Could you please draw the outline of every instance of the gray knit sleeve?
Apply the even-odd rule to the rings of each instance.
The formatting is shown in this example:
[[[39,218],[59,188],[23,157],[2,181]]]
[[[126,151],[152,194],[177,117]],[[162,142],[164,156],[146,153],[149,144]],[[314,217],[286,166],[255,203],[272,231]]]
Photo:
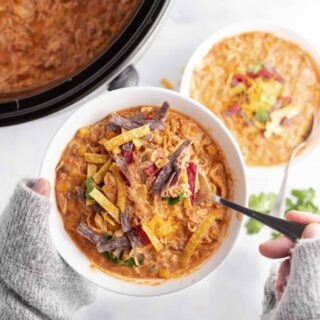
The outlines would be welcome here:
[[[301,320],[305,319],[312,320],[316,320],[320,319],[320,239],[307,239],[305,240],[301,240],[292,251],[291,264],[291,269],[286,288],[279,303],[272,309],[265,310],[266,312],[262,317],[263,320]]]
[[[69,267],[58,254],[50,241],[48,226],[49,200],[31,190],[28,186],[32,181],[19,183],[5,211],[0,217],[0,320],[63,320],[70,319],[71,314],[81,306],[91,303],[94,299],[95,289]]]
[[[265,284],[264,289],[263,313],[263,314],[267,314],[268,313],[273,309],[275,308],[277,302],[276,298],[275,289],[275,285],[278,271],[279,267],[278,264],[272,266],[269,276]]]

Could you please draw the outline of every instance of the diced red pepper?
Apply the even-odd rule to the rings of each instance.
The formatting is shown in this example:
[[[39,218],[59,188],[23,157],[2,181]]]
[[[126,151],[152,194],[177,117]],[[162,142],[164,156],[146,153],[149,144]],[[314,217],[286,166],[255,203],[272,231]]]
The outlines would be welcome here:
[[[192,206],[195,202],[195,198],[196,180],[197,170],[197,166],[195,163],[191,162],[189,162],[187,168],[187,173],[189,186],[191,193],[191,194],[190,198]]]
[[[285,80],[279,73],[275,72],[274,76],[275,80],[276,80],[281,83],[283,83],[281,84],[285,83]]]
[[[233,85],[234,86],[238,83],[242,83],[248,87],[250,85],[248,80],[248,76],[247,75],[239,74],[235,74],[235,76],[234,74],[231,82]]]
[[[264,78],[264,79],[268,79],[268,80],[274,77],[274,73],[270,71],[263,67],[263,69],[262,67],[258,73],[258,75]]]
[[[291,104],[293,100],[292,101],[292,97],[288,96],[284,97],[283,98],[283,102],[284,106],[287,106]]]
[[[147,166],[143,169],[145,175],[148,176],[152,176],[157,172],[157,168],[155,164],[151,164]]]
[[[127,164],[129,164],[133,162],[133,153],[132,151],[124,150],[122,148],[121,153],[123,157],[126,161]]]
[[[139,239],[143,245],[146,245],[150,243],[150,240],[147,235],[144,231],[141,225],[137,225],[139,226],[136,226],[136,229]]]
[[[241,105],[238,103],[233,103],[229,106],[229,110],[231,114],[232,115],[233,115],[238,112],[241,108]]]

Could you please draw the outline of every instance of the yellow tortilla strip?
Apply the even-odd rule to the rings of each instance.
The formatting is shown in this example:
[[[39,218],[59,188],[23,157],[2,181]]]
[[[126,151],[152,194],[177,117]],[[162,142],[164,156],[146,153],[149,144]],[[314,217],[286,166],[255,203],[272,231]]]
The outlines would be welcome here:
[[[97,165],[92,163],[88,163],[87,168],[87,178],[92,177],[97,171]]]
[[[104,164],[108,159],[109,158],[108,155],[93,153],[84,153],[85,161],[88,162],[98,164]]]
[[[93,175],[93,179],[96,184],[100,184],[103,180],[105,175],[107,172],[112,162],[111,158]]]
[[[119,213],[119,209],[103,194],[96,188],[94,188],[90,193],[89,195],[103,208],[107,211],[107,213],[111,216],[119,223],[120,223]]]
[[[161,251],[163,249],[163,245],[157,237],[149,227],[146,223],[142,223],[142,228],[147,235],[150,241],[157,252]]]
[[[92,205],[96,203],[96,201],[92,199],[86,199],[86,206],[88,206]]]
[[[113,226],[115,226],[115,224],[116,224],[114,220],[110,217],[109,216],[107,212],[102,212],[102,216],[104,220]]]
[[[120,171],[119,167],[114,164],[115,165],[112,165],[110,169],[112,172],[115,178],[117,186],[117,205],[121,212],[124,212],[126,205],[126,185],[124,180],[120,172]]]
[[[126,131],[115,137],[110,139],[111,140],[103,139],[99,142],[105,147],[107,151],[111,151],[116,148],[117,148],[125,143],[126,143],[135,139],[141,138],[147,135],[151,132],[148,124],[132,130]]]
[[[195,231],[189,239],[183,253],[182,259],[183,265],[187,264],[194,253],[200,242],[203,236],[205,236],[209,231],[209,230],[219,216],[219,212],[212,210],[199,225]],[[216,226],[216,230],[217,236],[219,231],[217,227]]]

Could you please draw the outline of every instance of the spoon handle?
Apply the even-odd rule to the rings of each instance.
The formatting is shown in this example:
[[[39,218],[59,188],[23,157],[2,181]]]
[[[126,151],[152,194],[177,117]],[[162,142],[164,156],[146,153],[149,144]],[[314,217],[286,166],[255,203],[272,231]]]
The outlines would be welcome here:
[[[260,222],[281,233],[286,236],[295,241],[301,238],[302,234],[304,230],[307,225],[290,221],[267,215],[239,205],[230,201],[226,199],[221,198],[217,196],[213,196],[214,201],[221,203],[225,206],[235,210]]]

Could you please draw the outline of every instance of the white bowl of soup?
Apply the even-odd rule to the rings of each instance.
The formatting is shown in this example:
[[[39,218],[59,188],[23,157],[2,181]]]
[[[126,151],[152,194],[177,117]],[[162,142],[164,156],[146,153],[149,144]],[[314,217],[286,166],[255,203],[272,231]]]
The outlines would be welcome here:
[[[320,104],[320,75],[319,71],[320,57],[317,51],[301,36],[295,32],[284,28],[263,23],[254,23],[233,26],[220,30],[208,38],[199,46],[190,59],[183,74],[180,91],[184,94],[196,100],[216,114],[223,121],[234,136],[239,144],[247,165],[251,167],[267,167],[272,168],[279,167],[287,162],[293,149],[304,140],[310,131],[313,113],[318,112]],[[298,158],[302,159],[315,148],[316,140],[313,140],[305,149]]]
[[[140,87],[123,89],[105,93],[82,106],[61,126],[50,143],[43,161],[41,176],[48,179],[53,189],[51,199],[53,203],[49,221],[52,240],[63,259],[77,272],[95,284],[109,290],[128,295],[149,296],[170,293],[189,286],[205,277],[223,261],[235,243],[241,226],[242,218],[236,213],[207,200],[201,191],[201,179],[206,178],[212,191],[245,206],[247,197],[247,188],[244,162],[236,142],[224,125],[218,118],[198,103],[179,94],[165,89]]]

